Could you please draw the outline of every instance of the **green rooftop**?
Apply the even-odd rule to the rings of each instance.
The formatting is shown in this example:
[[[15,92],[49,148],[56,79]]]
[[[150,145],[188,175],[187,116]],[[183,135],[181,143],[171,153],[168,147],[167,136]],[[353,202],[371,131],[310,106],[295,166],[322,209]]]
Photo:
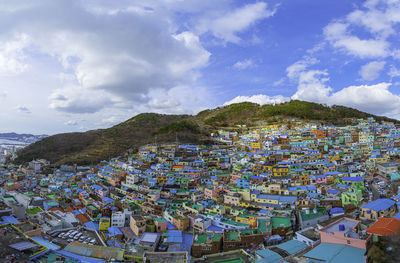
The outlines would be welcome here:
[[[90,208],[92,210],[97,210],[99,209],[95,206],[91,204],[87,206],[89,207],[87,208]]]
[[[271,224],[273,229],[275,229],[281,227],[290,227],[291,225],[291,223],[290,218],[286,217],[272,217],[271,220]]]
[[[321,217],[325,215],[326,215],[326,209],[323,207],[318,207],[317,209],[317,213],[313,213],[312,209],[309,214],[305,214],[307,213],[304,211],[300,211],[300,216],[301,214],[302,221],[306,221]]]
[[[195,237],[193,241],[194,244],[205,244],[208,238],[211,237],[212,242],[216,242],[220,240],[222,236],[222,234],[211,234],[213,235],[205,234],[195,234]],[[197,240],[196,238],[197,235]]]
[[[157,217],[153,219],[155,220],[155,221],[159,223],[166,222],[167,222],[166,219],[162,218],[159,218]]]
[[[257,219],[258,223],[258,229],[263,233],[270,231],[271,231],[271,225],[270,223],[267,227],[267,222],[270,220],[266,219]]]
[[[228,232],[227,237],[228,241],[235,241],[239,240],[239,232],[233,231],[232,232]]]
[[[42,209],[38,207],[37,207],[30,209],[26,209],[26,213],[30,214],[31,215],[36,215],[38,213],[42,212]]]
[[[261,232],[257,229],[242,229],[241,231],[240,229],[240,234],[243,235],[251,235],[260,234]]]

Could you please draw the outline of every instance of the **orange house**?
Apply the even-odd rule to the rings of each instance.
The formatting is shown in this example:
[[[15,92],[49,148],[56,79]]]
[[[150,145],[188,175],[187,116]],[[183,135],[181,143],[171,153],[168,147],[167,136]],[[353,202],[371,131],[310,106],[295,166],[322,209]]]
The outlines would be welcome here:
[[[313,130],[313,132],[319,140],[320,139],[326,138],[326,132],[322,130]]]

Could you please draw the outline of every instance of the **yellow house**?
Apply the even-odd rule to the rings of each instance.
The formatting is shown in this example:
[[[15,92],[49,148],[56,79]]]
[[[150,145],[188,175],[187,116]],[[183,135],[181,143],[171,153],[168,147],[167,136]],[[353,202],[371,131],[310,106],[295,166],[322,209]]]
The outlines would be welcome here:
[[[265,186],[266,190],[265,192],[268,193],[277,193],[279,194],[281,189],[281,185],[277,183],[273,184],[269,184],[266,188]]]
[[[160,176],[158,177],[157,178],[157,183],[160,185],[164,185],[166,182],[166,176]]]
[[[339,160],[341,158],[340,155],[336,154],[338,155],[331,156],[327,156],[327,159],[331,162]]]
[[[240,200],[239,206],[242,207],[246,207],[246,208],[251,206],[251,203],[248,201],[246,201],[242,200],[241,202]]]
[[[214,205],[209,208],[206,208],[206,212],[211,213],[215,213],[223,215],[226,213],[226,208],[224,206]]]
[[[256,149],[261,149],[261,145],[262,147],[261,143],[257,142],[252,142],[251,144],[251,148]]]
[[[309,175],[306,173],[301,173],[299,177],[300,181],[300,184],[303,185],[309,185],[310,181],[309,180]]]
[[[277,177],[288,176],[289,169],[288,167],[280,166],[276,166],[272,168],[273,176]]]
[[[259,195],[258,197],[254,199],[255,202],[260,203],[275,204],[279,204],[279,198],[277,196],[267,195]]]
[[[250,225],[251,228],[255,228],[256,226],[256,217],[254,215],[244,214],[239,214],[241,215],[236,216],[235,221],[241,223]]]
[[[242,195],[242,200],[247,201],[251,201],[250,190],[245,188],[241,189],[237,189],[239,190],[237,192]]]
[[[99,224],[99,230],[102,231],[107,231],[111,224],[110,219],[109,217],[102,217],[101,219],[100,217]]]

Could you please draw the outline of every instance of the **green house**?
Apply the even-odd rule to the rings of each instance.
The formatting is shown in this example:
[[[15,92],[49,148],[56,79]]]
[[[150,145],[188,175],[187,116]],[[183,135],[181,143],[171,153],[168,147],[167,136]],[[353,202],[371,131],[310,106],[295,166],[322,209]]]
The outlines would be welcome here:
[[[342,202],[342,206],[343,205],[353,204],[354,206],[358,206],[360,202],[363,198],[362,192],[360,189],[348,188],[350,189],[346,192],[342,193],[341,198]]]

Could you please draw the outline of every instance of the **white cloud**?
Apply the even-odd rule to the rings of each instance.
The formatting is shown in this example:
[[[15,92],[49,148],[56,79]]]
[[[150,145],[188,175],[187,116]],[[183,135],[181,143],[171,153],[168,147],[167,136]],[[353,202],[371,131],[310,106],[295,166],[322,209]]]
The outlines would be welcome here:
[[[8,93],[5,91],[0,91],[0,98],[4,98],[7,97]]]
[[[388,73],[388,75],[392,78],[400,77],[400,69],[397,68],[393,65],[392,64]]]
[[[23,51],[30,43],[29,37],[25,34],[22,33],[18,34],[10,34],[9,38],[5,41],[0,41],[0,75],[15,75],[20,73],[24,71],[28,66],[25,61],[25,56]]]
[[[390,91],[389,88],[392,84],[383,82],[373,85],[350,86],[342,89],[336,92],[332,92],[332,90],[325,87],[315,88],[318,87],[310,88],[300,89],[290,98],[284,97],[279,95],[272,97],[262,94],[250,96],[239,96],[223,104],[225,105],[247,101],[261,104],[269,104],[280,103],[294,99],[309,101],[331,105],[342,105],[358,109],[369,113],[396,118],[400,118],[400,95],[395,94]],[[310,69],[306,74],[314,75]]]
[[[88,89],[83,89],[77,86],[69,86],[57,90],[52,93],[49,98],[52,103],[48,106],[52,109],[64,112],[73,113],[92,113],[96,112],[100,109],[113,104],[113,97],[112,95],[100,90],[99,91],[95,91]]]
[[[247,60],[237,61],[233,66],[233,68],[238,70],[242,70],[255,66],[254,61],[253,63],[252,59],[245,59]]]
[[[147,111],[150,109],[155,112],[173,114],[183,114],[185,113],[194,114],[201,110],[205,109],[215,104],[215,98],[206,87],[197,86],[193,89],[189,89],[188,87],[184,86],[177,86],[167,91],[163,90],[154,90],[149,93],[149,102],[143,105],[142,111]]]
[[[326,84],[329,80],[329,75],[326,70],[313,69],[309,69],[309,67],[315,65],[320,61],[312,57],[305,57],[286,68],[287,78],[298,83],[297,91],[291,98],[293,99],[306,100],[318,102],[324,101],[329,94],[333,90]]]
[[[241,39],[237,34],[242,32],[251,26],[258,21],[272,16],[275,14],[276,10],[274,9],[268,9],[266,2],[258,2],[253,4],[248,4],[242,7],[238,8],[234,10],[218,16],[212,19],[208,18],[201,21],[198,28],[201,32],[205,32],[209,31],[216,37],[226,42],[238,43]]]
[[[352,23],[356,25],[363,26],[373,33],[380,36],[386,37],[396,32],[392,28],[391,22],[388,19],[387,15],[379,10],[374,8],[366,11],[356,10],[351,13],[347,16],[347,20]]]
[[[29,114],[31,113],[30,109],[25,106],[17,106],[15,109],[20,113]]]
[[[229,101],[226,102],[222,105],[229,105],[234,103],[247,102],[251,102],[256,103],[261,105],[268,104],[277,104],[291,100],[290,99],[290,98],[279,95],[275,96],[270,96],[262,94],[257,94],[259,95],[245,96],[238,96]]]
[[[332,90],[332,88],[326,84],[329,80],[329,75],[326,71],[320,70],[308,70],[300,73],[298,80],[298,87],[296,92],[291,98],[293,99],[315,101],[313,102],[321,102],[325,101],[327,97]]]
[[[308,67],[313,65],[319,62],[316,58],[310,57],[306,57],[298,61],[287,67],[286,71],[288,79],[294,79],[298,78],[301,73],[305,71]]]
[[[359,72],[363,80],[370,81],[374,80],[379,77],[380,74],[382,70],[383,70],[386,63],[385,61],[372,61],[374,62],[370,62],[362,66]]]
[[[390,56],[395,58],[399,55],[397,50],[391,50],[391,41],[390,37],[397,34],[398,30],[396,27],[400,21],[400,1],[394,0],[372,0],[365,2],[363,6],[354,10],[342,19],[333,21],[324,28],[324,33],[325,39],[332,44],[332,46],[349,54],[355,56],[362,58],[382,58]],[[363,39],[355,35],[362,31]]]
[[[200,70],[207,65],[211,54],[201,45],[198,35],[188,31],[177,33],[171,17],[161,8],[157,8],[150,12],[137,12],[131,8],[123,12],[94,12],[82,2],[71,5],[69,1],[56,1],[45,0],[27,4],[26,8],[11,12],[2,13],[2,24],[3,32],[19,32],[17,41],[11,42],[0,35],[0,71],[5,67],[17,73],[25,69],[24,59],[27,54],[24,50],[27,42],[42,56],[49,55],[59,60],[64,71],[60,72],[61,81],[66,82],[64,86],[54,91],[50,98],[50,108],[75,113],[96,112],[106,107],[126,105],[130,107],[145,102],[151,89],[163,89],[168,90],[181,85],[186,85],[189,89],[201,74]]]
[[[349,24],[340,22],[334,22],[327,25],[324,29],[324,36],[332,45],[334,47],[344,51],[348,54],[362,58],[381,58],[389,56],[390,52],[389,48],[389,44],[386,40],[382,39],[360,39],[359,37],[352,35],[348,32],[348,28]]]
[[[290,79],[298,83],[297,92],[290,98],[321,103],[325,103],[329,105],[337,104],[351,107],[371,113],[376,114],[381,114],[393,117],[399,116],[400,112],[400,96],[393,93],[389,90],[391,83],[381,83],[374,85],[349,86],[336,92],[326,83],[329,81],[329,73],[325,70],[309,69],[309,67],[314,65],[316,61],[307,57],[298,61],[287,68],[287,74]],[[360,73],[365,79],[375,79],[386,63],[384,62],[375,61],[368,64]]]
[[[393,116],[400,113],[400,96],[392,93],[388,88],[392,85],[389,83],[378,83],[380,84],[372,85],[350,86],[332,94],[328,99],[328,104],[334,104],[343,105],[356,108],[365,111],[376,114],[383,114],[389,116]]]

